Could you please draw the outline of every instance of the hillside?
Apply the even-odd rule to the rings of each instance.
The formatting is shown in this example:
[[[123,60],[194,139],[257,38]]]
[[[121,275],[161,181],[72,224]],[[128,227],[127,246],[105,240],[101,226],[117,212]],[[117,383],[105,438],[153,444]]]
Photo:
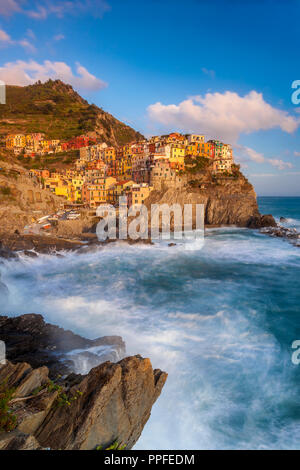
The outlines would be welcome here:
[[[17,86],[6,86],[6,105],[0,105],[0,139],[10,133],[31,133],[40,132],[45,133],[47,139],[56,139],[67,140],[75,136],[87,133],[91,136],[96,137],[110,145],[121,145],[134,140],[141,140],[143,136],[130,127],[119,121],[111,115],[95,105],[87,102],[69,85],[65,84],[59,80],[50,80],[45,83],[36,82],[36,84],[23,87]]]

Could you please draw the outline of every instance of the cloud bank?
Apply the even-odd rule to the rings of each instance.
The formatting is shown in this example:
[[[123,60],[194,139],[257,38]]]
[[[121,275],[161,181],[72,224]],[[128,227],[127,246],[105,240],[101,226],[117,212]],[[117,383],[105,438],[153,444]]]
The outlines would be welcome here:
[[[185,132],[201,132],[212,138],[218,138],[232,144],[236,142],[242,133],[249,133],[261,130],[267,130],[275,128],[279,128],[288,133],[292,133],[300,126],[300,119],[291,115],[287,112],[271,106],[264,99],[262,94],[255,91],[250,92],[243,97],[234,92],[228,91],[224,93],[208,93],[203,96],[193,96],[183,101],[177,105],[173,104],[165,105],[160,102],[153,104],[148,107],[148,115],[152,123],[165,131],[170,131],[176,129]]]
[[[87,69],[78,63],[76,65],[76,74],[74,74],[70,66],[63,62],[53,62],[46,59],[42,64],[32,60],[27,62],[25,61],[19,60],[15,62],[9,62],[0,67],[0,79],[4,81],[7,84],[18,85],[23,86],[32,84],[39,80],[43,83],[49,79],[59,79],[71,85],[75,88],[81,90],[97,91],[107,86],[105,82],[91,74]]]

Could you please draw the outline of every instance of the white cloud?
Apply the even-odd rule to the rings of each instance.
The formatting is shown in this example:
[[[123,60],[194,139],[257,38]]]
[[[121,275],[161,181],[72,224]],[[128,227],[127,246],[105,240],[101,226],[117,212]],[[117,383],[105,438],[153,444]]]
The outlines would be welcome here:
[[[250,92],[243,97],[234,92],[228,91],[224,93],[208,93],[203,96],[196,96],[188,98],[177,105],[173,104],[165,105],[159,102],[148,106],[148,114],[152,122],[159,125],[160,129],[165,131],[178,130],[184,132],[201,132],[212,138],[215,137],[230,143],[236,143],[241,133],[249,133],[261,130],[267,130],[275,128],[279,128],[284,131],[290,133],[294,132],[300,124],[300,118],[291,115],[287,112],[271,106],[264,99],[262,94],[255,91]]]
[[[35,83],[38,80],[45,82],[50,78],[53,79],[59,79],[73,86],[77,89],[92,90],[98,90],[107,86],[107,84],[90,73],[89,73],[87,69],[78,63],[76,65],[76,76],[72,71],[71,67],[64,62],[53,62],[46,60],[41,64],[32,60],[27,62],[19,60],[19,61],[6,63],[3,67],[0,67],[0,79],[9,84],[19,85],[23,86]]]
[[[36,0],[30,8],[26,8],[27,4],[26,0],[0,0],[0,15],[6,16],[10,16],[16,13],[20,13],[28,16],[31,18],[38,20],[44,20],[51,15],[61,18],[67,15],[79,15],[89,13],[95,17],[102,17],[104,13],[110,10],[110,7],[106,0]]]
[[[60,41],[66,38],[65,37],[63,34],[58,34],[53,37],[54,41]]]
[[[294,151],[294,156],[299,157],[300,157],[300,152],[296,151]]]
[[[35,53],[36,51],[36,49],[34,45],[30,43],[28,39],[23,39],[18,42],[18,44],[22,46],[27,52],[31,53]]]
[[[267,159],[268,163],[269,163],[273,166],[278,168],[280,170],[290,169],[293,168],[293,164],[289,162],[286,162],[280,159]]]
[[[4,47],[11,46],[15,45],[23,47],[27,52],[32,53],[36,52],[35,48],[27,38],[25,38],[21,40],[13,40],[10,35],[3,30],[0,30],[0,46]]]
[[[47,9],[43,6],[38,4],[35,10],[26,11],[26,14],[30,17],[34,19],[38,19],[38,20],[42,19],[46,19],[50,13],[52,13],[51,9]]]
[[[21,2],[17,0],[0,0],[0,15],[7,16],[9,16],[13,14],[21,11],[20,4]]]
[[[259,173],[257,174],[250,174],[249,177],[257,177],[262,178],[273,177],[277,176],[277,174],[263,173]]]
[[[236,147],[240,148],[245,155],[250,158],[250,160],[254,161],[258,163],[263,163],[265,162],[265,158],[263,154],[258,152],[251,148],[247,147],[238,146]]]
[[[238,153],[237,157],[237,161],[240,161],[242,163],[250,160],[260,164],[266,163],[271,165],[276,168],[280,170],[291,169],[293,168],[293,164],[289,162],[284,161],[278,158],[270,158],[266,157],[263,153],[258,152],[252,148],[243,146],[237,144],[234,146]]]
[[[214,70],[210,70],[204,67],[201,69],[203,73],[209,76],[214,79],[216,75],[215,71]]]
[[[0,30],[0,44],[5,44],[5,45],[13,43],[13,41],[12,41],[10,36],[3,30]]]

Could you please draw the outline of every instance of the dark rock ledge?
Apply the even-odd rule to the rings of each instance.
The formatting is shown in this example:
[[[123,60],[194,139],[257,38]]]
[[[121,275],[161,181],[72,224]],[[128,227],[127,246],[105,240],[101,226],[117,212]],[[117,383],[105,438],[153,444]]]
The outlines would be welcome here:
[[[12,432],[0,432],[0,450],[23,449],[94,449],[98,446],[106,447],[116,441],[130,450],[137,441],[150,416],[152,407],[159,396],[168,375],[160,370],[153,370],[150,360],[138,356],[128,357],[117,362],[109,362],[124,356],[125,348],[123,340],[116,336],[88,340],[56,326],[45,323],[41,315],[30,314],[12,318],[0,315],[0,340],[5,341],[7,350],[7,360],[5,365],[0,366],[0,384],[16,389],[9,407],[17,419],[17,426]],[[74,373],[77,360],[83,358],[91,364],[98,362],[85,376]]]
[[[269,227],[263,228],[261,229],[261,233],[265,234],[271,237],[273,237],[285,239],[297,247],[300,247],[300,234],[296,228],[286,227],[280,224],[277,224],[276,227]]]

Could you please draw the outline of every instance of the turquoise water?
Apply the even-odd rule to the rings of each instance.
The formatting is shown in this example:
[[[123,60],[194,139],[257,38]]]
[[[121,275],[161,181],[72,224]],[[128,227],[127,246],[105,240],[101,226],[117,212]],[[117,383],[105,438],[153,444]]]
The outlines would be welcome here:
[[[291,343],[300,337],[300,249],[280,239],[272,239],[253,230],[226,228],[207,231],[203,250],[197,241],[178,244],[171,248],[164,242],[152,246],[127,246],[121,243],[84,255],[67,254],[65,258],[42,256],[37,259],[24,259],[20,262],[6,262],[0,267],[3,279],[10,291],[9,299],[1,299],[0,304],[2,313],[15,314],[32,312],[44,314],[47,320],[91,338],[107,334],[119,334],[126,340],[128,354],[138,353],[151,358],[154,367],[162,368],[169,373],[168,381],[136,446],[137,449],[242,449],[299,448],[300,420],[299,379],[300,367],[291,363]],[[292,225],[300,224],[300,198],[261,198],[259,202],[262,212],[287,217]]]

